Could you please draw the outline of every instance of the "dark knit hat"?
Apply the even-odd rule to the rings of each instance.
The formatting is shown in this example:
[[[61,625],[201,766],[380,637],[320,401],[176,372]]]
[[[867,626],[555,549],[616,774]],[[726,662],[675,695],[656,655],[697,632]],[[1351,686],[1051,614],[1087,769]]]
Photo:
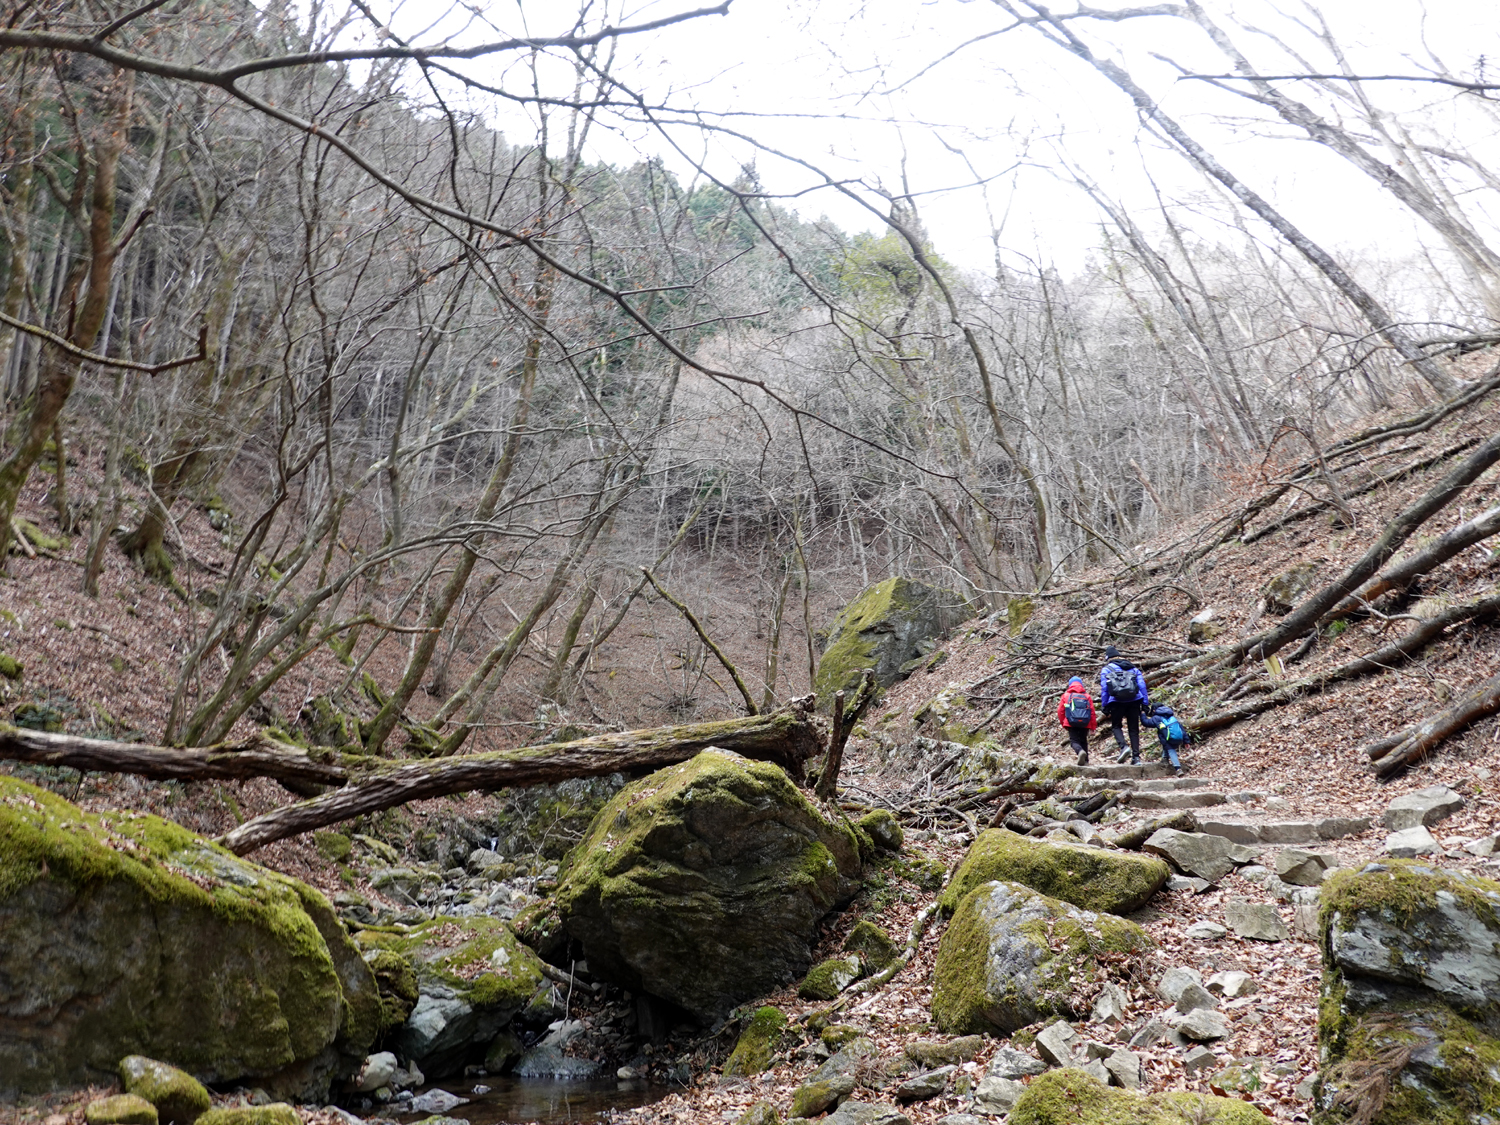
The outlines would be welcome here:
[[[1108,658],[1113,658],[1118,657],[1121,655],[1118,649],[1115,646],[1111,645],[1106,647],[1104,655]]]

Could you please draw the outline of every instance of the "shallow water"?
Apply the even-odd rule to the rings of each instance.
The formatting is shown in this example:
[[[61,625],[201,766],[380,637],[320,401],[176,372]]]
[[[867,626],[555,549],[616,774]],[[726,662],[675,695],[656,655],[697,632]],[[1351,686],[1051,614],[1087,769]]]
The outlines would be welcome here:
[[[472,1125],[521,1125],[534,1122],[540,1125],[584,1125],[601,1120],[601,1115],[612,1109],[629,1109],[659,1100],[670,1091],[670,1087],[639,1081],[620,1081],[613,1079],[562,1082],[554,1080],[489,1077],[439,1083],[427,1089],[439,1088],[470,1100],[447,1111],[447,1116],[467,1121]],[[421,1121],[431,1113],[397,1114],[397,1119],[403,1123]],[[491,1087],[487,1093],[476,1094],[472,1092],[476,1084]]]

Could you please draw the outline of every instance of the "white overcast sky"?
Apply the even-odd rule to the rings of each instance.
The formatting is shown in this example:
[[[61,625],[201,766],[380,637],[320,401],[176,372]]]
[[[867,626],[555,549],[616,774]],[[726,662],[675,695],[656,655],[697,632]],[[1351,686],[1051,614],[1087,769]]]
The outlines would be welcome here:
[[[1082,194],[1051,171],[1064,158],[1135,209],[1154,205],[1148,172],[1168,197],[1178,200],[1207,190],[1195,171],[1147,137],[1124,93],[1028,28],[1015,30],[954,51],[969,39],[1007,25],[1006,15],[988,0],[733,0],[728,16],[710,16],[621,43],[618,70],[649,98],[732,116],[713,119],[842,178],[899,190],[903,181],[917,194],[927,228],[942,255],[965,268],[988,271],[994,262],[989,213],[1001,224],[1006,251],[1074,268],[1096,242],[1100,214]],[[1259,111],[1200,82],[1182,81],[1153,52],[1214,73],[1229,69],[1202,34],[1178,20],[1082,25],[1091,47],[1121,60],[1161,104],[1255,189],[1270,197],[1314,237],[1331,246],[1399,257],[1414,247],[1414,224],[1363,176],[1278,123],[1264,128],[1232,117]],[[1318,4],[1359,72],[1412,72],[1436,53],[1453,73],[1471,73],[1482,55],[1500,76],[1500,9],[1490,0],[1323,0]],[[817,183],[805,169],[730,138],[684,129],[673,131],[687,158],[649,128],[594,132],[595,155],[621,165],[656,154],[689,179],[691,157],[726,179],[752,159],[767,191],[792,193]],[[561,3],[518,4],[477,4],[494,27],[512,35],[565,32],[575,8]],[[1301,0],[1204,0],[1210,11],[1291,36],[1307,10]],[[1372,88],[1394,110],[1425,106],[1440,125],[1455,115],[1454,94],[1437,86],[1383,83]],[[806,218],[826,214],[848,230],[872,229],[872,215],[824,188],[791,202]],[[1474,151],[1491,154],[1499,118],[1465,111],[1464,140]],[[634,23],[693,8],[693,0],[653,0],[610,11]],[[429,3],[408,2],[394,12],[392,27],[406,35],[421,25]],[[495,121],[520,143],[532,127],[511,108],[496,111]],[[1256,61],[1269,69],[1276,56],[1265,40],[1245,39],[1261,45]],[[515,61],[501,75],[509,86],[527,80]],[[986,194],[967,186],[977,177],[994,177]],[[1204,219],[1197,233],[1212,237],[1214,221]],[[473,26],[456,38],[480,38]]]

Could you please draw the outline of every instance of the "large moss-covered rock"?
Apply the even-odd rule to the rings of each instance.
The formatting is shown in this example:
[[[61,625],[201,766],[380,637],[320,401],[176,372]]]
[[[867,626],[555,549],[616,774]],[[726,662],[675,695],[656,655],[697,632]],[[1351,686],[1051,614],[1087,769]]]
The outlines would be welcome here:
[[[324,896],[306,885],[247,862],[173,823],[141,813],[90,814],[44,790],[0,776],[0,1040],[0,1092],[38,1091],[110,1080],[122,1055],[141,1054],[166,1060],[209,1082],[247,1081],[270,1090],[319,1096],[335,1074],[350,1072],[367,1052],[377,1031],[380,1006],[372,976]]]
[[[1051,897],[1088,910],[1122,914],[1138,909],[1164,886],[1171,873],[1168,863],[1156,857],[1022,836],[1006,829],[988,829],[979,834],[940,899],[942,911],[951,914],[966,895],[982,884],[998,879],[1017,883]]]
[[[923,655],[923,642],[938,638],[972,615],[972,608],[959,593],[895,576],[870,587],[842,608],[826,630],[828,639],[813,684],[821,702],[831,700],[834,692],[856,688],[864,668],[873,668],[877,683],[887,687],[902,677],[902,665]]]
[[[1085,911],[1012,882],[994,881],[976,888],[962,900],[940,942],[935,965],[932,1014],[940,1030],[950,1034],[1009,1034],[1041,1019],[1080,1017],[1089,1010],[1094,985],[1107,975],[1100,955],[1137,954],[1149,949],[1151,942],[1141,927],[1112,915]]]
[[[141,1097],[155,1108],[162,1125],[190,1125],[211,1106],[208,1090],[193,1077],[180,1069],[145,1056],[131,1055],[121,1060],[118,1069],[122,1086],[129,1095]]]
[[[463,1066],[481,1056],[499,1031],[534,1004],[545,1004],[546,984],[540,961],[532,950],[520,942],[503,920],[485,916],[457,918],[440,916],[415,926],[360,931],[355,938],[363,948],[402,957],[412,968],[418,995],[394,1041],[394,1048],[403,1059],[416,1061],[425,1075],[439,1078],[462,1070]]]
[[[1142,1095],[1110,1087],[1079,1068],[1065,1068],[1049,1072],[1033,1080],[1017,1100],[1008,1120],[1008,1125],[1263,1125],[1267,1118],[1253,1105],[1237,1099],[1181,1092]]]
[[[1372,1125],[1446,1125],[1500,1119],[1500,883],[1467,874],[1444,871],[1418,861],[1385,860],[1356,871],[1335,872],[1323,886],[1321,916],[1325,968],[1318,1026],[1321,1065],[1317,1121],[1343,1122],[1362,1110]]]
[[[782,1034],[788,1026],[787,1017],[776,1007],[767,1005],[758,1008],[741,1033],[731,1054],[724,1064],[723,1073],[725,1077],[748,1077],[760,1074],[771,1067]]]
[[[820,918],[856,892],[861,871],[857,837],[847,822],[828,820],[789,780],[780,767],[711,748],[687,762],[661,770],[625,788],[602,809],[570,859],[555,898],[567,930],[581,942],[592,973],[632,990],[651,993],[705,1019],[719,1018],[741,1002],[762,996],[807,971]]]

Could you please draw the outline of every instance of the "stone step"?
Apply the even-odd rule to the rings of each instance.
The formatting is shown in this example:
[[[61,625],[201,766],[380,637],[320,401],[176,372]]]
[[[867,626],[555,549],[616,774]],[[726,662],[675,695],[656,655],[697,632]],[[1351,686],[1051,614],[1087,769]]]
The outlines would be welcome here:
[[[1371,824],[1371,819],[1362,817],[1328,817],[1311,820],[1287,821],[1260,821],[1233,819],[1203,818],[1199,817],[1199,832],[1225,837],[1236,844],[1303,844],[1335,839],[1365,831]]]
[[[1173,778],[1175,774],[1170,768],[1159,762],[1146,762],[1140,765],[1114,764],[1089,765],[1076,768],[1081,777],[1108,779],[1114,781]]]
[[[1133,784],[1136,790],[1142,792],[1163,792],[1195,789],[1214,788],[1219,784],[1212,779],[1188,775],[1190,776],[1145,779]]]
[[[1204,808],[1225,804],[1228,799],[1224,793],[1210,790],[1183,790],[1163,792],[1134,790],[1124,795],[1123,802],[1135,808],[1173,810]]]

